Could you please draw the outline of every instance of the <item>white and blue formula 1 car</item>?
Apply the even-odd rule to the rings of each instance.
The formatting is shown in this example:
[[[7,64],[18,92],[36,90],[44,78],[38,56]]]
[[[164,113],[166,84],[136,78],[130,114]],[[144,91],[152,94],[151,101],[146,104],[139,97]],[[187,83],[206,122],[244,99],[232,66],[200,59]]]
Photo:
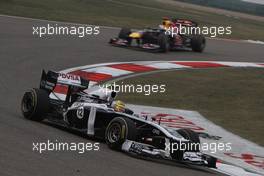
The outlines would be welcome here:
[[[25,92],[22,99],[21,108],[23,116],[28,119],[35,121],[41,121],[45,120],[82,133],[92,137],[104,139],[108,146],[112,149],[124,151],[129,153],[146,157],[170,160],[177,162],[199,165],[216,168],[216,158],[207,155],[200,152],[199,148],[200,140],[197,133],[189,129],[171,129],[161,124],[158,119],[153,118],[146,116],[141,116],[137,115],[131,110],[126,108],[122,102],[115,100],[116,92],[102,90],[95,87],[88,88],[90,80],[86,80],[79,76],[70,74],[59,73],[51,71],[46,72],[43,70],[39,88],[34,88]],[[63,100],[51,98],[51,95],[56,96],[53,90],[58,85],[62,85],[67,87],[66,98]],[[183,144],[188,147],[183,150],[179,147]]]

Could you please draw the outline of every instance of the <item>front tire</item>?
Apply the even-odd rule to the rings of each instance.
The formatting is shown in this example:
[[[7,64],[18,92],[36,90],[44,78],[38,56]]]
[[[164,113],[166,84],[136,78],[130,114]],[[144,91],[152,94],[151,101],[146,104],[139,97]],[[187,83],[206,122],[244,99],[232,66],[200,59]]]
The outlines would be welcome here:
[[[127,28],[122,28],[120,32],[119,33],[118,38],[121,39],[126,40],[128,43],[128,45],[131,45],[132,40],[129,36],[131,33],[131,29]]]
[[[168,36],[163,33],[159,34],[157,41],[159,46],[160,46],[160,51],[164,53],[168,52],[170,49],[170,45]]]
[[[105,139],[108,146],[112,149],[119,150],[122,148],[122,144],[124,143],[126,139],[134,141],[136,140],[136,127],[134,121],[133,121],[130,119],[122,117],[116,117],[109,123],[106,129],[105,135]]]
[[[182,129],[177,130],[177,131],[181,136],[190,141],[190,145],[189,146],[193,147],[188,149],[189,150],[182,151],[184,150],[179,150],[175,152],[171,153],[172,158],[176,159],[177,160],[182,160],[183,158],[184,151],[185,153],[186,151],[193,152],[199,152],[200,150],[200,142],[199,135],[197,133],[190,129],[184,128]],[[179,143],[178,144],[179,146]]]
[[[208,162],[207,167],[212,168],[218,168],[216,166],[217,160],[218,159],[212,156],[206,155],[202,156],[204,157],[204,161],[205,160]]]
[[[194,35],[191,40],[191,47],[194,52],[203,52],[204,49],[206,45],[206,41],[204,36],[200,35]]]
[[[49,108],[49,97],[48,93],[44,90],[40,89],[32,89],[28,91],[23,95],[23,96],[21,104],[21,110],[24,117],[30,120],[37,121],[41,121],[45,118],[45,114],[48,112]]]
[[[190,142],[195,143],[196,143],[200,144],[200,140],[199,136],[196,132],[192,130],[187,128],[182,128],[184,129],[180,129],[176,131],[186,139],[190,140]]]

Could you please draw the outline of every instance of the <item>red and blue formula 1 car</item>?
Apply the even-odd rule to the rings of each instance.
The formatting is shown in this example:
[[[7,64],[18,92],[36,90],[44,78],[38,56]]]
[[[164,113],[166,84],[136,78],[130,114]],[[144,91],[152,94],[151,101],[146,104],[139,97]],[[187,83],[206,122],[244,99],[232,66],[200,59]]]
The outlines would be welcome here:
[[[135,48],[139,48],[149,50],[153,50],[157,51],[166,52],[172,50],[192,49],[192,51],[199,52],[203,52],[206,45],[206,40],[204,36],[196,33],[196,29],[199,25],[197,23],[190,20],[178,19],[173,19],[165,18],[159,28],[149,28],[141,30],[133,30],[126,28],[121,29],[117,38],[110,39],[109,43],[115,46],[131,47]],[[183,33],[179,31],[185,27],[185,32]]]

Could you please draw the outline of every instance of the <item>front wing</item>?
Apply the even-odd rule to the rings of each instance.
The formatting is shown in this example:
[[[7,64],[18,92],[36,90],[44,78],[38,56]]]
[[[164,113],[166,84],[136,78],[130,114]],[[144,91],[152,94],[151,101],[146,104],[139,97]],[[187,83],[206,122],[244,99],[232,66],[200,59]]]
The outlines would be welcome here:
[[[209,168],[209,163],[207,160],[210,156],[204,154],[200,152],[184,152],[182,160],[176,160],[171,157],[170,152],[169,150],[156,149],[156,148],[150,145],[133,141],[127,140],[123,143],[122,147],[122,151],[126,152],[127,153],[151,158],[168,160],[182,163],[196,165],[204,166],[208,166]]]
[[[159,50],[160,48],[160,46],[159,45],[150,43],[142,44],[137,43],[136,41],[134,44],[132,40],[132,43],[130,43],[126,40],[118,38],[112,38],[109,43],[113,45],[113,46],[128,47],[143,49],[150,50]],[[135,38],[134,40],[136,40]]]

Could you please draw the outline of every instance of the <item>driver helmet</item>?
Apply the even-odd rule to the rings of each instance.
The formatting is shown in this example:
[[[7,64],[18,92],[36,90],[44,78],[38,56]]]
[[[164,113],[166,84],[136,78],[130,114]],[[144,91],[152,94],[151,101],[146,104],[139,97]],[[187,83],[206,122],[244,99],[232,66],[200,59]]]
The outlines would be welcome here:
[[[113,101],[112,105],[111,105],[115,111],[120,112],[125,112],[125,103],[119,100],[115,101]]]
[[[162,23],[162,25],[164,29],[168,29],[172,26],[172,22],[169,18],[165,17],[164,16]]]
[[[108,88],[103,87],[99,86],[95,86],[93,87],[89,89],[88,89],[86,93],[95,97],[106,102],[112,103],[117,95],[116,92]]]

